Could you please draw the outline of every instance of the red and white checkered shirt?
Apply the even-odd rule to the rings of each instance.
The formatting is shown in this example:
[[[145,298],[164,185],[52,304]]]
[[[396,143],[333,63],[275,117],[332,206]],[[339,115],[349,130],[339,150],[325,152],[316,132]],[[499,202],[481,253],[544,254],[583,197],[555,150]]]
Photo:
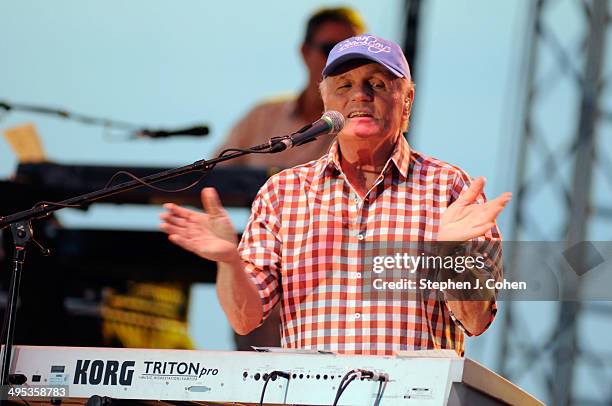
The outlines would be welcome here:
[[[281,299],[282,347],[316,349],[351,354],[391,355],[400,350],[453,349],[462,356],[464,351],[464,329],[451,313],[443,297],[439,294],[408,301],[364,301],[358,273],[367,272],[360,261],[360,252],[370,241],[435,241],[440,215],[470,183],[470,177],[461,169],[411,150],[405,139],[400,136],[393,152],[382,173],[363,200],[346,180],[339,163],[338,144],[334,143],[327,155],[319,159],[281,172],[270,178],[260,191],[253,204],[251,216],[238,248],[246,270],[258,287],[263,305],[265,319],[275,304]],[[501,237],[495,226],[483,238],[499,241]],[[492,303],[490,322],[495,314],[495,304]],[[494,277],[499,278],[502,269],[496,269]],[[477,199],[480,204],[485,201],[484,194]]]

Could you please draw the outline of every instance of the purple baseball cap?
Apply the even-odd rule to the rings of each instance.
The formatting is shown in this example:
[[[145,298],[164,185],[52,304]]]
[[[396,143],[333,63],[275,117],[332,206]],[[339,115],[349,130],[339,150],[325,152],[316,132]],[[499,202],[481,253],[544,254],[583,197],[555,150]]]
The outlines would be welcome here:
[[[339,66],[348,61],[358,59],[366,59],[371,60],[382,65],[395,75],[399,77],[411,78],[409,65],[400,46],[394,42],[369,34],[363,34],[361,35],[349,38],[336,44],[329,54],[326,65],[322,72],[323,78],[332,74]]]

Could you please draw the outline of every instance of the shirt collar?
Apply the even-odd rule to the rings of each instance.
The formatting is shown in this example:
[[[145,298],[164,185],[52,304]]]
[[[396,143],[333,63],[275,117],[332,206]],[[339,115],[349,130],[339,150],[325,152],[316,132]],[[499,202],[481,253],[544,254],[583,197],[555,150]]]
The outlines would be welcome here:
[[[393,152],[391,156],[391,160],[393,161],[400,173],[404,178],[407,178],[409,170],[411,154],[411,150],[410,146],[404,136],[400,134],[397,141]]]
[[[404,178],[407,178],[410,164],[411,149],[406,139],[400,134],[397,139],[394,149],[389,159],[393,163]],[[323,164],[317,176],[322,176],[327,170],[340,172],[342,171],[339,156],[339,147],[337,139],[336,139],[331,146],[327,155],[323,157]],[[389,162],[385,166],[389,166]]]

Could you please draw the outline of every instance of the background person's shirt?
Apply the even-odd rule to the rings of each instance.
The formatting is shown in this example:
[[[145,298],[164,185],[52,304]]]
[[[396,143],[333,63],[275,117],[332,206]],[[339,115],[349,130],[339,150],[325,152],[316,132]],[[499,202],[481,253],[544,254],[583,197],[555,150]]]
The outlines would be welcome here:
[[[310,123],[303,120],[297,112],[297,97],[290,96],[263,102],[256,106],[233,127],[223,145],[218,149],[217,154],[227,148],[247,148],[267,142],[271,137],[287,135],[295,132]],[[334,137],[330,135],[321,135],[317,140],[286,151],[274,154],[251,154],[231,160],[225,164],[270,168],[272,167],[287,168],[320,158],[327,153]]]

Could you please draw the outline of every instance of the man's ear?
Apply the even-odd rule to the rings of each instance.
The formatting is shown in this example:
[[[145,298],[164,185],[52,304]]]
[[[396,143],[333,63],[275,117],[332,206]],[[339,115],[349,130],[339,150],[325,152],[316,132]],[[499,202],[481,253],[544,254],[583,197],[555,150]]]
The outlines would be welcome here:
[[[406,97],[406,106],[408,109],[410,115],[410,111],[411,111],[414,99],[415,92],[414,91],[414,86],[411,82],[409,85],[409,89],[408,93]]]
[[[402,117],[402,129],[405,133],[408,129],[414,98],[414,86],[411,82],[409,85],[409,89],[405,97],[404,102],[404,107]]]

